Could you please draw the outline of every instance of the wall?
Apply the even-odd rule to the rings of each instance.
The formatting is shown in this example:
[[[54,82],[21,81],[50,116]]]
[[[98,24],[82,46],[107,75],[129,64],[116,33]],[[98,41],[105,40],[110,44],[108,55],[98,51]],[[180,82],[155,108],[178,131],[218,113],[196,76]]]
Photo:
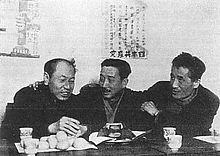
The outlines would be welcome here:
[[[128,3],[135,3],[139,2],[147,4],[146,23],[147,49],[149,52],[149,57],[145,60],[126,60],[131,64],[133,72],[131,74],[128,86],[136,90],[146,89],[158,80],[169,80],[170,64],[173,57],[184,51],[188,51],[195,55],[199,56],[207,64],[207,70],[202,79],[202,84],[207,87],[219,96],[220,96],[220,65],[219,61],[220,57],[219,49],[220,45],[219,38],[220,40],[220,17],[220,4],[218,0],[199,0],[195,1],[187,0],[147,0],[137,1],[127,0]],[[0,57],[0,88],[0,116],[4,115],[5,107],[7,102],[12,102],[14,94],[22,87],[34,82],[42,79],[43,67],[43,63],[50,58],[59,57],[75,57],[78,70],[76,81],[76,85],[74,93],[78,93],[81,86],[93,79],[97,79],[99,74],[99,69],[100,62],[104,59],[101,55],[102,49],[103,30],[102,7],[102,0],[45,0],[40,2],[40,8],[41,16],[40,21],[41,25],[40,48],[40,52],[41,58],[37,59],[18,58]]]

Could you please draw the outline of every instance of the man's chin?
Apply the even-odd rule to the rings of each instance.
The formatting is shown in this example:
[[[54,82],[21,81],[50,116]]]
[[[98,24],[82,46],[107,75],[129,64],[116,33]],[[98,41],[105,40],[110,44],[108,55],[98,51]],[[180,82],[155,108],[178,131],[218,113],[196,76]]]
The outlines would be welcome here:
[[[181,99],[181,96],[174,94],[172,94],[172,97],[175,99]]]
[[[56,98],[60,99],[58,100],[64,101],[68,99],[70,97],[68,96],[61,96]]]
[[[107,94],[103,94],[103,98],[105,99],[109,99],[112,98],[112,95]]]

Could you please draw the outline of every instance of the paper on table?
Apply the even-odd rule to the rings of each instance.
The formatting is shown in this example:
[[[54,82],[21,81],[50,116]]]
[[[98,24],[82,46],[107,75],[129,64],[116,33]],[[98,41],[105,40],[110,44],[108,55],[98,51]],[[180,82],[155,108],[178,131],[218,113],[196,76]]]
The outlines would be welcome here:
[[[92,144],[87,141],[85,141],[85,144],[84,144],[79,148],[72,147],[72,146],[67,149],[66,151],[77,150],[93,149],[99,149],[94,145]],[[21,147],[20,143],[15,143],[15,145],[19,153],[25,153],[23,148]],[[43,152],[54,152],[59,151],[61,150],[55,149],[54,149],[38,150],[40,149],[37,150],[38,153]]]
[[[210,143],[220,143],[220,136],[198,136],[193,138]]]
[[[96,146],[97,145],[105,141],[109,140],[113,140],[113,138],[101,136],[97,137],[98,133],[99,132],[94,132],[92,133],[91,133],[89,137],[89,141],[93,142]]]
[[[145,131],[132,131],[135,136],[136,137],[137,137],[142,134],[147,132]]]
[[[116,139],[108,137],[102,137],[104,136],[98,137],[97,138],[98,132],[93,132],[91,135],[90,133],[89,140],[90,141],[97,145],[105,141],[112,141],[116,140]],[[132,139],[134,139],[140,135],[146,132],[144,131],[132,131],[135,136],[136,137]]]

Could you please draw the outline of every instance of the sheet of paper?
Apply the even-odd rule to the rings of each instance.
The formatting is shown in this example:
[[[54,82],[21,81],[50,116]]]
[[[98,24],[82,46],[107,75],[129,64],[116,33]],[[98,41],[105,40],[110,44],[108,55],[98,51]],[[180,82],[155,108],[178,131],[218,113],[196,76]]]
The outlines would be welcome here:
[[[110,140],[115,140],[113,138],[101,136],[99,137],[97,137],[98,133],[99,132],[95,132],[91,133],[89,137],[89,141],[93,142],[96,146],[97,145],[105,141]]]
[[[86,142],[82,145],[81,146],[80,148],[70,147],[65,151],[78,150],[93,149],[99,149],[94,145],[92,144],[87,141],[84,141]],[[20,143],[15,143],[15,145],[19,153],[25,153],[23,147],[22,148]],[[38,153],[43,152],[54,152],[59,151],[61,150],[55,149],[54,149],[38,150],[40,149],[37,150]]]
[[[146,131],[132,131],[133,133],[136,137],[144,133],[146,133]]]
[[[99,132],[93,132],[91,135],[90,133],[89,140],[90,141],[97,145],[105,141],[111,141],[114,142],[112,141],[117,140],[109,137],[97,137],[98,133]],[[137,137],[142,134],[146,132],[144,131],[132,131],[135,136],[136,137]]]
[[[214,136],[216,137],[212,136],[196,136],[198,137],[193,137],[196,139],[210,143],[216,144],[214,143],[220,143],[220,136]]]

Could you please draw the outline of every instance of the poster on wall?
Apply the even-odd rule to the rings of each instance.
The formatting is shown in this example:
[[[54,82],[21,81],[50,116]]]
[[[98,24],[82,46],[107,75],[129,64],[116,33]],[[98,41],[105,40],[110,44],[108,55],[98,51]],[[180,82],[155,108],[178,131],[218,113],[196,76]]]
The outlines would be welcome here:
[[[111,1],[105,0],[102,5],[104,22],[103,47],[104,56],[115,58],[120,58],[143,59],[147,59],[148,53],[146,47],[147,43],[146,28],[146,13],[147,5],[141,1],[137,0]]]
[[[0,56],[19,57],[35,58],[39,58],[40,57],[38,49],[39,47],[39,34],[40,30],[39,17],[39,4],[38,0],[0,0],[0,42],[3,44],[0,44]]]

